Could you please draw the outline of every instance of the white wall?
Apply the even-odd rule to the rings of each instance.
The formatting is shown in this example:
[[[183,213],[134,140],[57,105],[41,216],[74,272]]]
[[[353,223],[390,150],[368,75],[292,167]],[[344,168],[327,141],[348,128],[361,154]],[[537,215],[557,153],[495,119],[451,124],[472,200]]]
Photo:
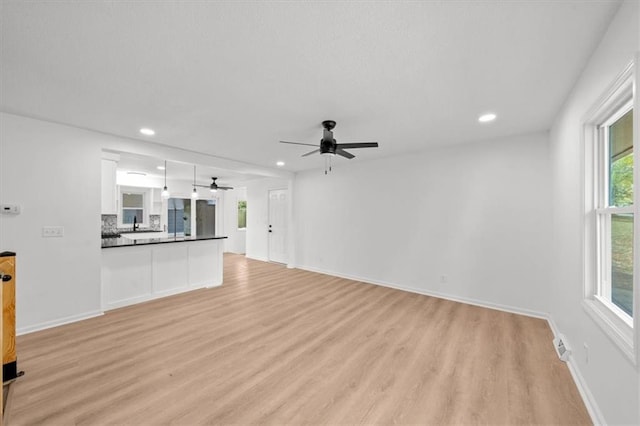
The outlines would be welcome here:
[[[269,207],[268,196],[269,190],[276,189],[288,189],[290,183],[288,179],[270,178],[264,178],[247,182],[247,219],[246,242],[246,256],[250,258],[266,261],[268,260],[268,229]]]
[[[242,254],[246,253],[246,230],[238,230],[237,225],[238,212],[237,207],[238,200],[246,200],[246,188],[242,187],[229,190],[223,192],[225,225],[223,235],[229,237],[225,240],[224,247],[226,252]]]
[[[363,163],[340,161],[327,176],[321,170],[297,174],[294,191],[297,244],[296,260],[299,267],[470,301],[543,315],[547,308],[550,229],[548,135],[542,133],[491,141],[478,142],[431,150],[420,154]],[[440,283],[442,274],[446,276],[447,283]]]
[[[553,228],[554,238],[552,248],[553,259],[550,292],[550,311],[559,331],[565,334],[574,349],[571,365],[579,381],[591,396],[592,405],[599,420],[612,424],[640,424],[638,409],[638,378],[636,369],[586,313],[581,306],[583,291],[583,253],[582,249],[583,227],[583,184],[581,140],[582,118],[633,58],[634,54],[639,48],[638,3],[633,0],[623,4],[566,102],[550,133],[550,145],[552,165],[553,199]],[[589,347],[588,363],[584,343]]]
[[[100,265],[101,153],[98,141],[102,136],[95,133],[0,113],[0,202],[21,204],[23,212],[17,216],[0,216],[0,251],[17,251],[17,308],[17,328],[19,332],[53,323],[68,321],[100,313]],[[64,238],[41,238],[42,226],[64,226]]]

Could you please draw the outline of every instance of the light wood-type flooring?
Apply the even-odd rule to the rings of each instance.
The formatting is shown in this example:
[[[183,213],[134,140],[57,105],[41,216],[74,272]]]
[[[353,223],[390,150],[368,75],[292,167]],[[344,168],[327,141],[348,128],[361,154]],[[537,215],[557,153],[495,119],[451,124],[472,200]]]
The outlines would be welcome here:
[[[108,312],[100,317],[18,337],[18,368],[27,372],[15,384],[9,425],[98,425],[300,424],[587,424],[591,422],[566,365],[557,358],[552,345],[552,333],[545,321],[252,260],[236,255],[225,255],[224,284],[218,288],[198,290]]]

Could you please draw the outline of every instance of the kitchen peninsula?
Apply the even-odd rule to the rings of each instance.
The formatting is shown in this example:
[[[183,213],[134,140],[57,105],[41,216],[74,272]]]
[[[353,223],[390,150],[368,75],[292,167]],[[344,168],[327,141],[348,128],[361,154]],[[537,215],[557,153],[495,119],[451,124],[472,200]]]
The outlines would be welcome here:
[[[196,236],[192,237],[174,237],[131,239],[123,238],[102,238],[102,267],[101,271],[102,291],[102,307],[104,311],[200,288],[218,286],[222,284],[223,257],[223,240],[226,236]]]

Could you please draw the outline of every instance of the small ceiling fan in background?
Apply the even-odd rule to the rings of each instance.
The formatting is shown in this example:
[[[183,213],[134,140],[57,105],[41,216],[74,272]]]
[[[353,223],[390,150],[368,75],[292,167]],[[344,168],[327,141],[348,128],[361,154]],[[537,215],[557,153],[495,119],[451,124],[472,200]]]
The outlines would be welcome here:
[[[211,192],[217,192],[217,190],[228,190],[233,189],[233,187],[225,186],[221,186],[216,183],[217,177],[212,177],[212,183],[209,185],[193,185],[198,187],[209,188]]]
[[[348,159],[352,159],[356,156],[345,150],[345,149],[368,148],[378,148],[378,142],[362,142],[340,143],[334,138],[332,130],[336,127],[336,122],[332,120],[326,120],[322,122],[323,129],[323,136],[320,142],[319,148],[302,155],[304,157],[317,153],[331,156],[338,155]],[[309,146],[317,146],[317,145],[299,142],[281,141],[279,143]],[[329,166],[329,170],[331,170],[331,166]],[[325,175],[327,171],[325,168]]]

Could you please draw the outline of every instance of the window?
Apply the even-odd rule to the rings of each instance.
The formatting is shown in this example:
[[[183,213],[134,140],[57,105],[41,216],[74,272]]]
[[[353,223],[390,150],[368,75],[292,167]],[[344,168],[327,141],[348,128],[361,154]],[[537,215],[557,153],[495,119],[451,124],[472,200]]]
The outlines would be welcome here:
[[[600,298],[620,315],[631,319],[633,315],[633,207],[634,199],[633,176],[634,165],[633,158],[633,111],[629,101],[624,106],[616,111],[598,126],[597,160],[599,168],[596,187],[597,195],[596,220],[597,225],[598,277],[596,296]]]
[[[246,227],[246,213],[247,205],[246,200],[239,200],[237,205],[238,213],[238,229],[245,229]]]
[[[135,219],[138,224],[143,223],[144,213],[144,193],[130,193],[122,192],[122,224],[133,224]]]
[[[610,89],[586,116],[584,124],[585,182],[585,199],[584,244],[585,262],[584,277],[585,293],[584,306],[586,311],[594,320],[630,359],[635,362],[634,337],[634,303],[633,299],[634,277],[634,235],[638,226],[635,211],[634,177],[635,159],[633,119],[633,66],[629,65]]]

